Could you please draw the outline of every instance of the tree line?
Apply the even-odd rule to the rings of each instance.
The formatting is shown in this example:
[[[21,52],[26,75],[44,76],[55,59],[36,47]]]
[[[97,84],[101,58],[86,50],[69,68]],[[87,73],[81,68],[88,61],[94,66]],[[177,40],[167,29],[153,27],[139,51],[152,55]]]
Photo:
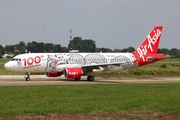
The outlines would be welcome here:
[[[26,43],[22,41],[19,42],[19,44],[2,46],[1,44],[0,47],[0,57],[5,54],[11,54],[15,55],[20,54],[31,52],[32,53],[46,53],[65,52],[69,52],[72,50],[79,50],[79,52],[132,52],[136,49],[133,47],[129,47],[121,49],[113,49],[115,50],[108,48],[97,48],[96,45],[95,41],[94,41],[90,39],[83,39],[80,37],[74,37],[73,40],[70,40],[68,46],[69,47],[64,47],[59,44],[48,43],[38,42],[34,41]],[[158,51],[158,53],[162,53],[166,55],[170,55],[175,57],[180,58],[180,49],[174,48],[170,49],[164,48],[159,48]]]

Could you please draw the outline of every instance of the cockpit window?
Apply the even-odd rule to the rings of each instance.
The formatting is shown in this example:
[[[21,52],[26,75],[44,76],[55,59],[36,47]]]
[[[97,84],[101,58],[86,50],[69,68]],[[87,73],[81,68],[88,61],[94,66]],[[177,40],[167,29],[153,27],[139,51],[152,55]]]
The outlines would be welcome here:
[[[21,61],[21,59],[19,58],[14,58],[10,61]]]
[[[14,58],[10,61],[15,61],[15,58]]]

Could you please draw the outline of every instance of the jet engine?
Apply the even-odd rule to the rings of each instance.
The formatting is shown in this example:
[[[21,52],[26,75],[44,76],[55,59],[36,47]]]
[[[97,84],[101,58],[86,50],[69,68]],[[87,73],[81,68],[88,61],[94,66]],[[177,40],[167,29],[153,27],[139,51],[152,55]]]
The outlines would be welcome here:
[[[49,77],[57,77],[62,75],[64,73],[62,72],[46,72],[46,76]]]
[[[66,68],[64,71],[64,76],[67,78],[80,78],[81,77],[83,73],[82,68]]]

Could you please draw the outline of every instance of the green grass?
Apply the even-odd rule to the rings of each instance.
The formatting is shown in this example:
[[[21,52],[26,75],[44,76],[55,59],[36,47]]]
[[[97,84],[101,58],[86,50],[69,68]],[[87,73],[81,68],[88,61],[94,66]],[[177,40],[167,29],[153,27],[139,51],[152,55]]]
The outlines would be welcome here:
[[[9,61],[11,59],[0,59],[0,63],[3,64]]]
[[[115,84],[117,85],[109,84],[99,84],[95,85],[71,85],[49,86],[22,86],[0,87],[0,117],[24,116],[28,115],[32,116],[37,115],[61,114],[85,114],[94,111],[114,112],[127,111],[139,111],[155,113],[159,112],[167,114],[176,115],[180,115],[180,93],[179,95],[180,88],[180,84]]]
[[[54,113],[60,114],[64,113],[71,114],[85,114],[94,111],[114,112],[125,111],[144,111],[148,113],[149,111],[153,113],[160,112],[167,114],[180,115],[180,93],[179,95],[180,88],[180,84],[129,84],[105,85],[100,84],[96,85],[72,85],[50,86],[12,86],[0,87],[0,117],[24,116],[29,115],[33,116],[36,115],[48,115]],[[180,76],[180,67],[179,58],[175,58],[171,59],[170,58],[159,62],[141,67],[126,71],[108,72],[103,72],[95,73],[94,72],[95,76],[106,77],[142,77],[165,76]],[[25,74],[22,72],[14,72],[8,71],[4,69],[4,63],[9,60],[0,59],[0,74]]]
[[[167,58],[163,60],[158,62],[159,63],[167,62],[174,63],[180,63],[180,58]]]

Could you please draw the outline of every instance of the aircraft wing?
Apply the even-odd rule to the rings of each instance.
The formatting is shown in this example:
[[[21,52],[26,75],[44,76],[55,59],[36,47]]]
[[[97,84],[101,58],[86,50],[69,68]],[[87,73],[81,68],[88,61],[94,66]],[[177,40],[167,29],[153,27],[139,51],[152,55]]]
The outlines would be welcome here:
[[[104,68],[108,68],[108,66],[113,66],[111,65],[116,66],[120,66],[120,65],[128,62],[117,62],[113,63],[106,63],[94,64],[86,65],[82,65],[82,68],[88,70],[99,69]]]

